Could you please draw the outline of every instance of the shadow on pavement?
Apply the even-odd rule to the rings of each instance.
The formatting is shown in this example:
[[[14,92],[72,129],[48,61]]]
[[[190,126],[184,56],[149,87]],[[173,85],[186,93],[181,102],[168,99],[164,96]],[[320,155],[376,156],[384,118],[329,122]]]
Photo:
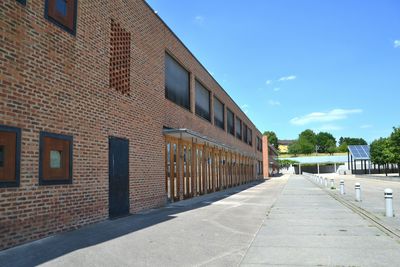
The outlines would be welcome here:
[[[31,242],[12,248],[0,251],[0,266],[35,266],[67,254],[80,249],[96,245],[134,232],[154,225],[174,219],[177,213],[183,212],[207,206],[214,202],[235,194],[260,184],[267,181],[261,180],[222,191],[170,204],[165,207],[148,211],[143,213],[136,214],[117,219],[104,221],[86,226],[79,229],[54,235],[46,238]]]

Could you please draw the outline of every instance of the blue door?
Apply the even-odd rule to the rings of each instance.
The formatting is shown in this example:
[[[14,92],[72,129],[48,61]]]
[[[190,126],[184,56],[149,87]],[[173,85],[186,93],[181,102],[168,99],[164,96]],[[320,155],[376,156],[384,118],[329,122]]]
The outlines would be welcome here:
[[[109,217],[112,218],[120,217],[129,214],[129,140],[115,137],[109,137]]]

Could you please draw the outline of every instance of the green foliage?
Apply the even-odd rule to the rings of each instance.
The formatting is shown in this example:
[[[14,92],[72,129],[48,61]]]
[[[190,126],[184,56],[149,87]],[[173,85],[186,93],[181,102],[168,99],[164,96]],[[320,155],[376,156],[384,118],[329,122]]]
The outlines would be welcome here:
[[[302,152],[301,148],[298,142],[299,141],[297,141],[293,142],[290,146],[289,144],[288,151],[289,153],[294,155],[296,156],[297,154],[301,154]]]
[[[318,147],[318,152],[321,153],[328,153],[333,154],[336,150],[336,140],[333,136],[332,134],[325,132],[321,132],[316,135],[316,144]]]
[[[390,162],[391,154],[388,149],[389,147],[389,139],[387,138],[379,138],[381,139],[374,140],[371,144],[370,149],[370,153],[371,161],[377,164],[381,165],[386,164]]]
[[[298,162],[293,160],[283,159],[278,159],[279,166],[282,168],[286,168],[290,166],[290,165],[297,164]]]
[[[393,127],[393,131],[390,136],[389,142],[390,146],[390,150],[392,154],[393,159],[392,157],[393,162],[398,163],[400,166],[400,127]],[[400,170],[399,171],[400,173]]]
[[[315,151],[315,147],[317,143],[316,135],[312,130],[308,129],[300,133],[297,143],[299,144],[301,153],[308,154],[310,154],[314,152]]]
[[[276,132],[270,131],[265,131],[263,134],[263,135],[268,136],[268,142],[273,145],[277,150],[279,146],[278,145],[278,139],[276,134],[274,133]]]

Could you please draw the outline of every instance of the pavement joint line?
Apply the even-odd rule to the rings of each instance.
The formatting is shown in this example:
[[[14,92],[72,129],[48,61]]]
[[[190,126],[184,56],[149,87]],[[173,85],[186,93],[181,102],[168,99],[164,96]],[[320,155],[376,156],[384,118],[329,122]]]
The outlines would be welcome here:
[[[260,224],[250,243],[248,245],[244,252],[244,253],[238,265],[239,266],[241,266],[245,257],[247,254],[254,241],[261,229],[264,225],[265,222],[268,218],[268,216],[273,208],[280,197],[283,191],[286,187],[288,183],[287,182],[288,180],[286,182],[279,192],[275,193],[277,194],[277,196],[271,206],[267,209],[266,214],[266,215]],[[289,177],[288,179],[290,179],[290,175]]]
[[[400,241],[400,234],[397,233],[396,230],[389,226],[384,224],[381,220],[381,219],[362,208],[335,194],[329,191],[324,187],[317,184],[310,179],[305,175],[301,175],[304,177],[310,182],[318,187],[323,191],[339,202],[343,205],[362,217],[363,218],[368,220],[373,223],[375,227],[376,227],[380,230],[385,234],[393,238],[398,240],[396,241]]]

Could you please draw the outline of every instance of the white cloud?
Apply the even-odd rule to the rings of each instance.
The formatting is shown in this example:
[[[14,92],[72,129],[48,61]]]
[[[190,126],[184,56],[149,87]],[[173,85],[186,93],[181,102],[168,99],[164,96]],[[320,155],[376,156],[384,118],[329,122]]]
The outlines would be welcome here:
[[[305,125],[310,123],[319,122],[329,122],[333,121],[342,120],[348,118],[348,115],[353,114],[362,113],[362,109],[333,109],[333,110],[326,112],[314,112],[303,116],[292,118],[290,121],[291,124],[298,125]]]
[[[343,127],[337,125],[331,124],[325,124],[318,128],[318,130],[319,132],[324,131],[338,131],[343,129]]]
[[[248,114],[249,110],[249,105],[245,104],[244,103],[241,107],[242,111],[246,114]]]
[[[280,91],[280,88],[274,88],[273,91],[278,92],[276,91]]]
[[[395,40],[394,43],[394,48],[400,48],[400,40]]]
[[[267,84],[265,85],[268,85],[272,83],[272,81],[271,80],[267,80],[265,83]]]
[[[272,106],[278,106],[282,104],[278,101],[274,100],[270,100],[269,99],[268,104]]]
[[[360,128],[363,129],[372,128],[372,125],[370,124],[363,124],[365,125],[361,125]]]
[[[295,80],[297,77],[294,75],[289,75],[291,76],[286,76],[279,78],[278,82],[279,81],[284,81]]]
[[[195,23],[199,25],[203,25],[203,24],[205,20],[205,18],[203,16],[199,15],[197,15],[194,19]]]

